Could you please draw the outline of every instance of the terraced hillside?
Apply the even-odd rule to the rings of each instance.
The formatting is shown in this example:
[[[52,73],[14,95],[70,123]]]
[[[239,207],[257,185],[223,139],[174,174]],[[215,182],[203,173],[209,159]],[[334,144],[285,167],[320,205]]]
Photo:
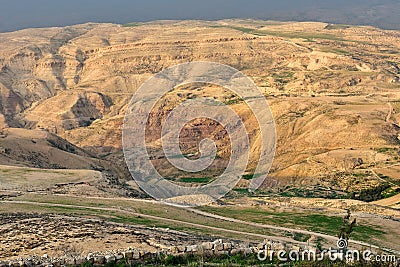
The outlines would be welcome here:
[[[317,241],[326,246],[334,244],[336,226],[347,209],[351,209],[361,223],[353,238],[365,243],[400,250],[399,244],[393,244],[392,237],[398,235],[400,176],[400,32],[374,28],[306,22],[298,23],[246,20],[225,20],[221,21],[161,21],[123,25],[91,23],[60,28],[29,29],[0,34],[0,197],[3,201],[0,211],[4,216],[37,218],[31,212],[68,215],[150,227],[162,227],[196,234],[207,240],[207,235],[245,240],[271,238],[287,242]],[[277,150],[268,182],[253,194],[246,189],[260,153],[257,123],[242,99],[222,88],[207,84],[175,88],[157,104],[148,121],[150,128],[147,140],[150,148],[160,148],[160,124],[174,107],[186,99],[210,96],[228,105],[243,119],[249,134],[252,153],[246,174],[234,190],[219,203],[201,210],[180,209],[128,197],[146,197],[135,184],[126,168],[122,150],[122,123],[129,101],[140,85],[152,75],[170,66],[190,61],[213,61],[233,66],[252,78],[267,98],[274,117],[277,130]],[[198,156],[199,141],[206,137],[217,140],[217,158],[208,171],[196,174],[181,173],[167,164],[164,156],[156,153],[153,162],[164,175],[177,183],[190,185],[207,183],[223,170],[230,155],[230,144],[222,129],[210,120],[201,119],[193,122],[182,131],[182,150],[189,158]],[[39,244],[38,252],[55,251],[57,243]],[[7,253],[16,257],[9,247],[0,247]]]
[[[124,167],[121,150],[121,126],[126,106],[133,93],[151,75],[169,66],[188,61],[212,61],[227,64],[239,69],[251,77],[267,96],[276,121],[278,138],[277,152],[272,174],[284,184],[291,182],[336,190],[343,189],[345,194],[380,185],[383,181],[372,172],[372,168],[398,163],[398,114],[397,107],[399,83],[399,33],[368,27],[337,26],[323,23],[285,23],[247,20],[226,20],[216,22],[194,21],[158,22],[122,25],[106,24],[86,24],[62,28],[30,29],[0,35],[0,74],[2,127],[20,127],[31,130],[45,130],[62,138],[97,157],[112,161],[117,166],[113,173],[121,179],[130,179]],[[220,92],[227,102],[241,110],[241,103]],[[95,169],[88,166],[78,168]]]

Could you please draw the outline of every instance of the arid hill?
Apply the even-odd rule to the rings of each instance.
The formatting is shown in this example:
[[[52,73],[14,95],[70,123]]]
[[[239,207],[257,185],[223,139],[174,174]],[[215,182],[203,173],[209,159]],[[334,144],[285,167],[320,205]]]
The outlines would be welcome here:
[[[287,23],[247,20],[224,20],[215,22],[197,21],[163,21],[123,25],[91,23],[60,28],[29,29],[0,34],[0,126],[5,137],[0,137],[0,164],[50,168],[88,169],[108,172],[120,180],[130,180],[122,155],[121,129],[126,107],[132,95],[142,83],[154,73],[179,63],[194,61],[220,62],[237,68],[253,79],[267,97],[277,125],[277,151],[270,177],[278,180],[288,195],[308,195],[333,196],[352,193],[389,183],[389,191],[396,190],[399,179],[391,167],[399,163],[400,105],[400,67],[399,62],[400,32],[374,28],[316,23]],[[218,97],[232,105],[242,116],[247,117],[243,103],[221,93]],[[211,131],[200,124],[191,130],[213,137],[219,131]],[[223,151],[229,145],[222,139],[220,146]],[[257,143],[253,142],[252,150],[257,155]],[[180,100],[172,96],[171,107]],[[58,144],[52,153],[48,147],[54,147],[53,139]],[[256,123],[249,118],[247,122],[251,128]],[[250,137],[257,141],[257,133],[252,133]],[[255,163],[250,162],[249,173]],[[13,146],[18,142],[20,149]],[[245,180],[239,186],[247,185]]]

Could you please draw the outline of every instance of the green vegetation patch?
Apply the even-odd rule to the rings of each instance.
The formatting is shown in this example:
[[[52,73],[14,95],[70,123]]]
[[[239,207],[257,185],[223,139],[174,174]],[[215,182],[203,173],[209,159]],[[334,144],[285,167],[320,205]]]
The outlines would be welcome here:
[[[214,207],[200,207],[201,210],[227,217],[264,224],[271,225],[285,226],[293,228],[301,228],[305,230],[336,236],[343,221],[342,217],[336,216],[332,216],[321,214],[311,214],[283,212],[277,212],[264,210],[257,208],[222,207],[224,208]],[[367,241],[371,238],[376,238],[386,233],[377,226],[365,225],[357,225],[352,235],[353,238],[358,240]]]
[[[257,30],[253,32],[253,34],[258,35],[269,35],[279,37],[294,39],[303,39],[307,41],[312,41],[315,39],[321,39],[337,41],[349,41],[338,36],[331,34],[324,33],[296,32],[281,32],[273,31],[261,30]]]
[[[180,178],[179,180],[180,182],[189,183],[208,183],[213,179],[209,177],[196,178],[192,177],[188,177],[186,178]]]
[[[397,150],[397,148],[385,147],[381,147],[383,148],[376,148],[375,151],[377,151],[379,153],[385,153],[396,152]]]
[[[394,196],[398,194],[400,194],[400,188],[394,188],[387,183],[385,183],[378,186],[366,189],[364,189],[359,192],[352,192],[350,196],[351,200],[352,199],[358,200],[366,202],[371,202]]]
[[[216,25],[210,26],[212,28],[228,28],[240,31],[244,33],[252,33],[255,29],[243,27],[235,26]]]
[[[353,27],[352,25],[342,24],[329,24],[324,28],[328,30],[341,29],[345,29]]]
[[[255,29],[243,27],[234,26],[230,25],[217,25],[215,26],[209,26],[212,28],[228,28],[240,31],[244,33],[256,35],[260,36],[264,36],[268,35],[273,36],[285,38],[296,39],[303,39],[307,41],[312,41],[315,39],[321,39],[339,41],[349,41],[336,35],[327,33],[321,33],[299,32],[294,32],[296,31],[290,32],[262,30]]]
[[[120,25],[123,27],[135,27],[143,25],[143,23],[139,22],[132,22],[124,24]]]
[[[258,178],[262,176],[262,174],[246,174],[241,177],[246,180],[250,180],[254,178]]]
[[[351,53],[345,50],[337,48],[325,47],[323,48],[321,48],[320,51],[323,52],[328,53],[332,53],[342,55],[350,55]]]

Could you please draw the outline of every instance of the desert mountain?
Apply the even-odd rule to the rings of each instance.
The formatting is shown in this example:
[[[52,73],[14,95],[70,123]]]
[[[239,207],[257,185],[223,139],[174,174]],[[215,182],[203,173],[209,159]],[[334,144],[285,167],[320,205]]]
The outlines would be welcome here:
[[[120,179],[129,180],[122,156],[121,128],[127,104],[138,87],[150,76],[170,66],[189,61],[209,61],[223,63],[237,68],[253,79],[267,97],[275,119],[278,139],[277,150],[271,176],[284,184],[289,183],[318,188],[325,194],[325,189],[347,193],[377,186],[385,182],[384,176],[394,180],[400,179],[389,170],[399,161],[400,68],[399,64],[400,32],[374,28],[318,23],[287,23],[247,20],[225,20],[216,22],[196,21],[163,21],[123,25],[91,23],[60,28],[29,29],[0,34],[0,126],[5,137],[0,138],[0,159],[2,164],[50,168],[61,168],[107,170]],[[255,123],[247,114],[242,103],[232,96],[220,93],[217,97],[233,106],[246,120],[251,128]],[[214,137],[221,131],[211,130],[200,122],[193,130]],[[174,94],[164,107],[169,108],[181,100]],[[257,133],[252,133],[252,151],[257,155]],[[229,146],[223,139],[220,144],[221,152]],[[154,113],[154,119],[165,116],[167,114]],[[209,89],[194,95],[209,94]],[[382,169],[379,173],[373,168]]]

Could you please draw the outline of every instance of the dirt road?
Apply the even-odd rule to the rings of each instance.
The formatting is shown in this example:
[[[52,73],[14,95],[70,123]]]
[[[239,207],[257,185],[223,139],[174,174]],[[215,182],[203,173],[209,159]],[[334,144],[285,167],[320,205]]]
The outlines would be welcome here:
[[[97,207],[82,205],[71,205],[41,202],[23,201],[14,201],[0,201],[0,203],[9,203],[24,204],[42,206],[61,207],[85,209],[119,212],[128,214],[132,216],[139,216],[145,218],[168,222],[170,222],[193,227],[207,229],[222,232],[237,234],[250,237],[255,237],[272,240],[283,242],[302,244],[304,245],[307,243],[296,241],[290,238],[275,236],[271,236],[248,232],[228,229],[212,226],[189,222],[157,216],[134,212],[123,209],[102,207]],[[210,213],[191,208],[182,208],[192,212],[204,216],[230,222],[248,225],[254,227],[261,228],[305,234],[324,238],[332,243],[336,243],[338,237],[320,233],[298,229],[268,225],[240,220]],[[379,248],[376,246],[363,242],[354,240],[350,240],[349,243],[356,245],[365,246],[373,248]],[[157,203],[155,200],[145,200],[141,199],[138,201],[142,202]],[[106,199],[105,197],[100,199]]]

